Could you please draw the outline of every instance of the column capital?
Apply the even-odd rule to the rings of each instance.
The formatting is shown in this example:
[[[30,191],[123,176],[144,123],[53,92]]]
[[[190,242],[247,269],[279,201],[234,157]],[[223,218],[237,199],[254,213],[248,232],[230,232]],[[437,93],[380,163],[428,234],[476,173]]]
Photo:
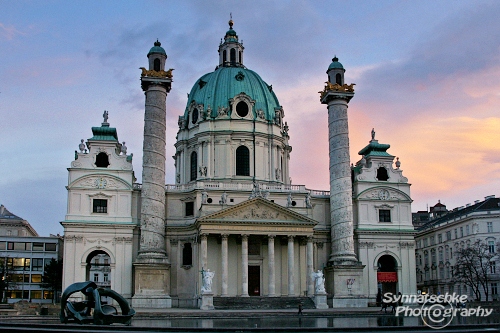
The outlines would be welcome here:
[[[209,235],[205,233],[201,233],[203,234],[200,234],[200,239],[203,240],[207,240],[208,236]]]
[[[229,234],[221,234],[221,236],[223,240],[227,240],[229,236]]]
[[[243,240],[247,241],[249,236],[248,234],[243,234],[241,235],[242,239]]]
[[[288,235],[287,237],[289,242],[292,241],[294,241],[295,235]]]
[[[275,240],[273,239],[277,236],[273,234],[271,234],[267,236],[269,240]]]
[[[309,242],[313,242],[313,237],[314,239],[313,235],[309,235],[308,234],[307,239],[308,244]]]

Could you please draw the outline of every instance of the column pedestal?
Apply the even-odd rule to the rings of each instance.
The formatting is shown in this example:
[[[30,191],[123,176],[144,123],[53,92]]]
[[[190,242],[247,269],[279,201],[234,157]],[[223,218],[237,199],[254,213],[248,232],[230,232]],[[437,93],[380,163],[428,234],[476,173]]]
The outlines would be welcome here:
[[[171,308],[172,306],[171,297],[169,296],[170,284],[170,264],[166,263],[159,263],[157,259],[150,263],[144,258],[141,261],[134,262],[135,278],[135,292],[132,298],[132,307],[137,308]]]
[[[364,265],[358,264],[360,265],[336,265],[325,268],[326,282],[326,288],[329,293],[333,294],[333,300],[332,307],[368,307],[368,298],[364,291],[363,282],[363,273]]]
[[[213,300],[213,293],[203,293],[201,297],[201,301],[200,308],[202,310],[212,310],[214,309]]]
[[[329,307],[327,303],[327,294],[325,293],[316,293],[314,297],[314,301],[316,309],[328,309]]]

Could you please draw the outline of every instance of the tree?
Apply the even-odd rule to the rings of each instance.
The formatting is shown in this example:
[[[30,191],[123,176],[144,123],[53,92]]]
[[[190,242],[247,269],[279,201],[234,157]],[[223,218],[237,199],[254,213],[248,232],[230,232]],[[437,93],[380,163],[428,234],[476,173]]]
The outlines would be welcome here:
[[[491,260],[495,257],[495,253],[491,252],[487,244],[481,240],[477,240],[476,242],[467,247],[456,250],[456,259],[454,272],[454,276],[457,282],[461,282],[470,287],[474,294],[477,301],[481,301],[481,291],[483,292],[487,302],[489,299],[489,289]]]
[[[58,291],[62,291],[63,264],[62,260],[56,260],[52,258],[49,263],[46,264],[44,268],[44,273],[42,279],[42,287],[53,291],[53,302],[55,302],[55,298]]]
[[[11,288],[14,283],[13,284],[12,277],[12,261],[9,261],[10,258],[0,258],[0,293],[1,301],[2,303],[6,302],[6,294]]]

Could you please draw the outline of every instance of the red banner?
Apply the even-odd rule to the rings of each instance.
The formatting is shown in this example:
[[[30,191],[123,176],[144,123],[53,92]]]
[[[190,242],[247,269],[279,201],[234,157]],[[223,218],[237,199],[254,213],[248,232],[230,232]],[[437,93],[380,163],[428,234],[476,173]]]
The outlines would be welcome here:
[[[398,272],[377,272],[377,280],[379,283],[392,282],[398,282],[397,273]]]

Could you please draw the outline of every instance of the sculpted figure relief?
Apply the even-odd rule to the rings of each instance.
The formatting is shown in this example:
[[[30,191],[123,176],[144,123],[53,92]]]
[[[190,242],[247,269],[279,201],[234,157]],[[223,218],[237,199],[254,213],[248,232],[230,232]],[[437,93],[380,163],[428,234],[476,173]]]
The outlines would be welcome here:
[[[202,293],[211,293],[212,291],[212,281],[215,274],[215,272],[211,272],[209,269],[206,271],[202,271],[202,276],[203,284],[201,290]]]
[[[311,273],[312,279],[314,280],[315,292],[318,293],[325,293],[325,279],[322,271],[320,270],[319,270],[316,272]]]

